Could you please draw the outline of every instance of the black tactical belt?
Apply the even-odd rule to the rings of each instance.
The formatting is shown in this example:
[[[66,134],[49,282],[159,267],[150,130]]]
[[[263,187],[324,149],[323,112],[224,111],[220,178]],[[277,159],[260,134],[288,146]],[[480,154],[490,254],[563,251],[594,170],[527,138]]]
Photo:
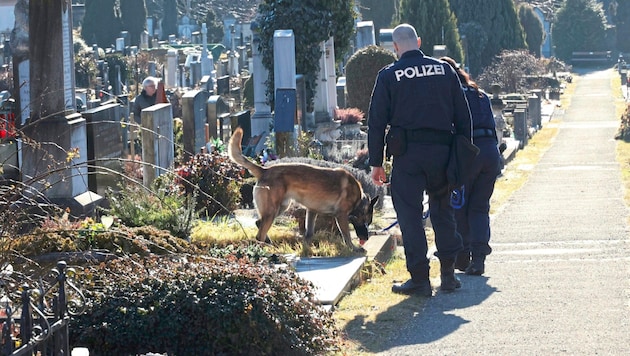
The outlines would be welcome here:
[[[486,128],[481,128],[477,129],[473,129],[472,134],[473,138],[477,138],[490,137],[496,138],[496,135],[495,130]]]
[[[419,129],[415,130],[407,130],[406,134],[408,142],[422,143],[427,144],[436,144],[451,145],[453,139],[453,135],[450,131],[427,129]]]

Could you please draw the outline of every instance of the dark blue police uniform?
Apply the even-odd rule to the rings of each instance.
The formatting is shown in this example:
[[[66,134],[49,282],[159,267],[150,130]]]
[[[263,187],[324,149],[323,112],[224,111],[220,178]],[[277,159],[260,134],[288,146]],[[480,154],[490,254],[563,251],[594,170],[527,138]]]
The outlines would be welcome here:
[[[490,236],[490,223],[489,219],[490,199],[493,193],[495,182],[501,170],[501,159],[497,144],[496,128],[490,100],[486,94],[471,87],[465,86],[463,88],[471,111],[473,126],[473,142],[481,150],[474,161],[470,176],[464,186],[464,204],[462,208],[455,210],[457,225],[457,230],[462,236],[464,248],[462,252],[469,259],[471,253],[478,259],[491,253],[492,249],[489,244]]]
[[[424,55],[420,49],[404,52],[399,60],[384,68],[378,73],[370,105],[368,123],[368,145],[370,166],[382,167],[386,126],[399,127],[406,131],[408,140],[407,150],[404,154],[394,157],[391,178],[391,189],[392,199],[402,234],[408,272],[414,281],[428,280],[429,262],[427,255],[427,244],[422,221],[423,208],[422,203],[423,191],[427,191],[429,198],[429,208],[432,225],[436,236],[437,255],[440,259],[453,260],[462,248],[461,238],[457,235],[453,210],[449,203],[449,193],[446,172],[453,133],[471,137],[472,126],[469,109],[457,75],[447,63]]]

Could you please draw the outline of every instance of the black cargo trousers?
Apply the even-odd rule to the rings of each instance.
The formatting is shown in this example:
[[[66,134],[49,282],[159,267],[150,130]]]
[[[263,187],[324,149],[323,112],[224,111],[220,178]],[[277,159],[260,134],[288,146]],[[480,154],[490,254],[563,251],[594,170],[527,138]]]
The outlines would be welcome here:
[[[447,181],[446,170],[449,161],[450,145],[437,143],[408,142],[406,154],[394,157],[391,178],[391,190],[392,200],[402,234],[407,267],[412,279],[417,281],[426,280],[429,275],[429,260],[427,256],[428,247],[422,219],[423,209],[423,192],[426,191],[429,197],[429,210],[431,222],[435,235],[435,241],[438,250],[436,254],[440,259],[455,259],[459,251],[463,249],[462,240],[456,231],[456,225],[453,209],[450,204],[450,192]]]

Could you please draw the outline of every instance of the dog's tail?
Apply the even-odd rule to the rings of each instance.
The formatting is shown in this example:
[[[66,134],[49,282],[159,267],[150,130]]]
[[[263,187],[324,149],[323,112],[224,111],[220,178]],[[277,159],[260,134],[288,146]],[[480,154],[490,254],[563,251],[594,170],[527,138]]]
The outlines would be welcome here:
[[[256,179],[259,179],[262,175],[265,168],[247,159],[242,153],[241,141],[243,136],[243,131],[240,127],[236,129],[231,138],[228,147],[228,155],[231,160],[247,169]]]

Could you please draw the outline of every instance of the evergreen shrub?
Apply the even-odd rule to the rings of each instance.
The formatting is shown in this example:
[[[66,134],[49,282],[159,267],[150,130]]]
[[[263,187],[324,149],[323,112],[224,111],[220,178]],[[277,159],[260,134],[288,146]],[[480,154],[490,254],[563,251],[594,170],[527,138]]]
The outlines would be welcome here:
[[[92,355],[132,355],[156,352],[172,355],[308,355],[329,353],[339,341],[331,314],[313,302],[313,287],[290,270],[276,267],[269,263],[252,263],[246,258],[230,257],[225,260],[190,256],[185,259],[151,257],[140,261],[122,259],[95,266],[82,275],[88,307],[85,313],[72,319],[70,326],[70,344],[86,346]]]
[[[380,69],[396,60],[395,54],[388,50],[377,46],[372,45],[361,49],[354,53],[350,58],[346,66],[346,87],[348,98],[348,107],[356,107],[368,116],[371,95],[377,75]]]

